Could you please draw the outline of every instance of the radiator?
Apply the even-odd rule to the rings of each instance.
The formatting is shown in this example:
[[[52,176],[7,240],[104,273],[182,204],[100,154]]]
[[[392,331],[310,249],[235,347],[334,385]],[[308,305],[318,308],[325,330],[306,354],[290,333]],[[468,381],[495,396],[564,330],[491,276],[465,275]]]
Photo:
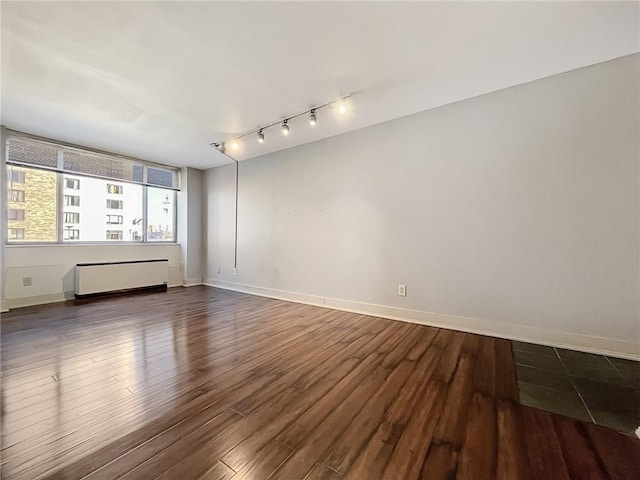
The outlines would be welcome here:
[[[153,288],[167,288],[169,269],[169,263],[167,259],[114,262],[88,263],[76,264],[75,275],[75,297],[80,299],[108,293]]]

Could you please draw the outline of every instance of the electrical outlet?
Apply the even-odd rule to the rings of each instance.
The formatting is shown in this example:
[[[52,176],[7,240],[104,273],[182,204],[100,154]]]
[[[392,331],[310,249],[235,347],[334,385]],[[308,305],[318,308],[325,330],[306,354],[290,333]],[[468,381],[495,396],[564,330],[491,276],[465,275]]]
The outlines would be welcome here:
[[[233,270],[233,275],[237,275],[237,268],[234,267]]]
[[[404,285],[400,284],[399,286],[398,284],[398,295],[401,296],[406,296],[407,294],[407,289],[406,285]]]
[[[23,277],[22,282],[23,280],[23,286],[32,286],[32,278],[30,277]]]

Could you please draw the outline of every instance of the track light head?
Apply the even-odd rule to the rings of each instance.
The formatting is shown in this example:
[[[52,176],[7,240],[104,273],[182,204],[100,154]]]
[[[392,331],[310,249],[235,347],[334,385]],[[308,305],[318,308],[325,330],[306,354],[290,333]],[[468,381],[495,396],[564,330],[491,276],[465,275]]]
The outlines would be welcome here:
[[[238,142],[234,140],[231,145],[231,148],[234,150],[238,150],[239,146]]]
[[[310,111],[309,118],[309,122],[311,126],[315,126],[317,123],[317,117],[315,109],[313,109]]]
[[[257,139],[259,143],[263,143],[264,141],[264,136],[263,129],[260,129],[257,133]]]
[[[220,142],[222,143],[215,144],[215,146],[220,153],[224,154],[226,151],[225,142]]]
[[[287,122],[289,121],[285,120],[284,120],[282,124],[281,128],[283,135],[288,135],[290,130],[290,129]]]

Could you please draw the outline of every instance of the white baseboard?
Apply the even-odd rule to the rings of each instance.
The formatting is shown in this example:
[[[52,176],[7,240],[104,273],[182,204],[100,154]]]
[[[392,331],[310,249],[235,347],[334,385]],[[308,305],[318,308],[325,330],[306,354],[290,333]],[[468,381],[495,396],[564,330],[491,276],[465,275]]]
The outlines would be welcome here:
[[[640,347],[637,343],[614,339],[589,336],[580,334],[520,325],[499,321],[466,317],[393,307],[318,296],[249,285],[206,278],[204,284],[209,286],[277,299],[379,317],[484,335],[599,354],[635,360],[640,360]]]
[[[4,313],[9,311],[9,309],[6,303],[6,301],[0,300],[0,313]]]
[[[203,278],[201,277],[194,277],[192,278],[185,278],[184,282],[183,282],[182,286],[186,287],[190,287],[194,286],[203,285]]]

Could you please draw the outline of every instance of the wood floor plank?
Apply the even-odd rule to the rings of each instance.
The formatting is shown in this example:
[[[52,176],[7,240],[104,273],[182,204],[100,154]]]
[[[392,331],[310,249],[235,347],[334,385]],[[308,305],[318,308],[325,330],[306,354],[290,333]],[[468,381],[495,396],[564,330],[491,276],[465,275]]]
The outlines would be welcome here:
[[[197,477],[198,479],[209,480],[229,480],[235,477],[235,472],[223,463],[219,461],[215,461],[213,466],[207,469],[201,476]],[[174,479],[179,480],[187,480],[192,478],[196,478],[184,472],[181,472],[182,477],[175,477],[171,470],[160,475],[156,480],[170,480]]]
[[[465,432],[468,412],[471,399],[474,368],[474,358],[470,355],[464,352],[459,358],[459,363],[451,385],[448,391],[446,401],[448,408],[444,410],[438,422],[434,438],[436,442],[443,443],[447,443],[453,447],[456,451],[460,449],[463,441]]]
[[[252,456],[251,460],[244,465],[232,478],[235,480],[241,480],[268,479],[291,455],[294,451],[282,442],[274,441],[269,443]],[[203,476],[203,480],[209,477]]]
[[[532,477],[528,458],[526,453],[527,449],[523,422],[520,410],[515,402],[508,400],[498,399],[497,404],[497,464],[496,479],[501,480],[519,479],[520,480],[530,480]]]
[[[424,462],[420,478],[426,480],[454,480],[456,472],[458,459],[458,450],[447,443],[440,443],[432,442]]]
[[[552,419],[551,414],[529,407],[521,407],[529,461],[533,478],[537,480],[552,478],[560,480],[571,480],[564,458],[560,442],[556,434]]]
[[[236,371],[232,372],[232,376],[231,378],[238,380],[236,377],[237,377]],[[243,367],[246,368],[252,364],[245,362],[244,363]],[[171,391],[178,392],[180,391],[176,390],[176,385],[174,384]],[[281,350],[283,346],[279,346],[275,347],[276,352],[277,351]],[[182,384],[183,383],[189,384],[189,379],[186,379],[186,381],[181,380]],[[201,394],[200,390],[196,390],[195,392],[199,397]],[[239,378],[240,384],[244,383],[244,381],[241,377],[240,380]],[[27,451],[24,455],[31,455],[31,452]],[[90,423],[93,422],[93,417],[96,415],[93,415]],[[196,384],[195,387],[198,388],[198,384]],[[259,362],[262,360],[258,359],[257,361]],[[154,398],[154,402],[158,399]],[[24,430],[20,432],[24,434]],[[281,352],[279,355],[283,355]],[[277,358],[277,356],[273,358]],[[251,388],[250,385],[249,388]]]
[[[342,476],[338,473],[334,471],[322,464],[315,464],[308,474],[304,478],[304,480],[341,480]]]
[[[599,427],[519,405],[512,347],[509,341],[199,286],[171,289],[165,293],[117,297],[78,304],[68,302],[18,309],[2,315],[0,335],[1,446],[0,477],[9,480],[141,479],[338,480],[491,478],[504,479],[606,478],[612,480],[640,478],[640,440]]]
[[[289,459],[270,477],[274,480],[287,480],[293,478],[304,478],[316,462],[320,460],[321,456],[343,430],[350,425],[354,414],[357,414],[366,402],[381,386],[389,374],[388,369],[376,368],[368,372],[365,379],[313,430],[307,433],[304,439]]]
[[[358,359],[349,358],[339,363],[307,390],[303,392],[296,390],[292,390],[285,393],[291,400],[287,408],[279,415],[275,417],[268,423],[239,443],[220,457],[226,464],[239,471],[247,463],[268,443],[312,406],[334,386],[347,376],[360,363]]]
[[[519,395],[516,372],[513,357],[512,345],[510,341],[502,339],[495,339],[494,347],[495,355],[495,394],[497,398],[511,400],[515,402],[519,401]]]
[[[348,429],[335,440],[323,457],[323,464],[329,466],[335,471],[342,472],[347,470],[365,443],[382,421],[385,413],[399,392],[403,390],[405,382],[409,379],[419,364],[412,359],[419,360],[424,354],[436,334],[430,330],[423,330],[427,335],[416,335],[414,343],[406,357],[389,376],[379,390],[370,398],[362,409],[355,417]],[[420,380],[424,378],[424,374],[420,374]]]
[[[394,401],[387,411],[383,420],[364,447],[360,450],[356,458],[343,474],[347,478],[357,479],[366,477],[373,479],[381,478],[390,457],[403,431],[410,419],[416,404],[422,401],[424,390],[429,383],[430,377],[435,369],[442,353],[439,348],[430,348],[424,355],[415,371],[419,374],[405,383],[405,388],[395,397]]]
[[[397,334],[396,326],[393,324],[392,328],[386,329],[374,338],[371,342],[366,345],[368,354],[364,359],[350,374],[335,385],[328,394],[324,396],[308,409],[278,435],[279,439],[293,448],[297,448],[311,431],[351,393],[359,384],[372,368],[378,365],[384,357],[383,350],[389,338]],[[357,352],[353,355],[358,358]]]
[[[389,480],[400,478],[408,480],[417,479],[421,472],[424,459],[426,455],[439,417],[444,403],[447,385],[438,381],[427,383],[427,387],[423,392],[415,413],[411,417],[400,437],[382,474],[382,479]]]
[[[578,478],[586,480],[595,480],[607,477],[599,464],[596,453],[591,448],[586,432],[582,430],[577,422],[571,419],[555,415],[552,418],[559,441],[562,448],[563,456],[567,466],[571,478]]]
[[[613,480],[626,480],[637,479],[639,475],[640,455],[640,438],[636,438],[621,434],[604,427],[592,424],[581,424],[581,426],[586,432],[591,444],[594,446],[594,450],[607,474]]]
[[[433,376],[434,379],[448,384],[451,380],[453,374],[458,364],[465,336],[463,333],[455,332],[451,336],[448,344],[443,350],[442,357]]]
[[[472,397],[469,409],[465,438],[461,449],[456,479],[461,480],[490,480],[495,478],[496,466],[496,424],[495,399],[482,393],[475,393]]]
[[[496,339],[488,337],[486,337],[481,340],[476,359],[476,370],[474,376],[473,391],[483,393],[490,396],[495,396],[496,370],[496,353],[495,351]]]

